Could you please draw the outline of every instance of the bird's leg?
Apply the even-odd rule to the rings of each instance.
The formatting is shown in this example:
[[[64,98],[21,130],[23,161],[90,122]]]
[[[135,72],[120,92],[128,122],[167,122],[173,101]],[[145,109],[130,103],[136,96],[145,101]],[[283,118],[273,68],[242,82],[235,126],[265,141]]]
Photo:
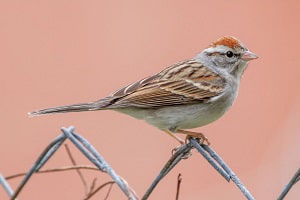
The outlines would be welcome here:
[[[201,139],[200,141],[200,145],[201,144],[207,143],[205,144],[210,145],[210,143],[207,137],[202,133],[195,132],[183,130],[178,129],[180,130],[177,130],[177,134],[178,133],[186,134],[187,136],[187,140],[188,138],[188,137],[192,137]]]
[[[175,134],[168,130],[164,130],[166,133],[178,141],[181,145],[185,144],[185,141],[179,137],[175,135]]]

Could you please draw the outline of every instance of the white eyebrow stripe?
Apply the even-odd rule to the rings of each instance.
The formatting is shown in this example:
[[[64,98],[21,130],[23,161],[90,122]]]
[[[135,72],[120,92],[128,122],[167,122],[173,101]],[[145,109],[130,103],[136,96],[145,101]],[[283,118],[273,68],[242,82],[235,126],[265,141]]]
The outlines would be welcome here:
[[[206,49],[206,52],[210,53],[219,52],[224,52],[228,50],[230,50],[230,48],[226,46],[222,45],[218,45],[215,47],[211,47]]]

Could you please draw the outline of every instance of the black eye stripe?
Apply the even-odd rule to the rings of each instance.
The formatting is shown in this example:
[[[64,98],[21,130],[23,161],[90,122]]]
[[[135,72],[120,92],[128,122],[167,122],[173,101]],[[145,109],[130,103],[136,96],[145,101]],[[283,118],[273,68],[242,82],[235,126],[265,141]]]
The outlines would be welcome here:
[[[207,53],[208,57],[209,56],[219,55],[226,56],[227,51],[226,53],[217,52],[213,52],[215,53]],[[241,53],[234,53],[233,55],[236,57],[240,57],[241,55]]]
[[[242,55],[239,53],[233,53],[231,57],[235,56],[236,57],[240,57]],[[219,53],[219,55],[228,56],[227,53],[228,52],[224,53]]]

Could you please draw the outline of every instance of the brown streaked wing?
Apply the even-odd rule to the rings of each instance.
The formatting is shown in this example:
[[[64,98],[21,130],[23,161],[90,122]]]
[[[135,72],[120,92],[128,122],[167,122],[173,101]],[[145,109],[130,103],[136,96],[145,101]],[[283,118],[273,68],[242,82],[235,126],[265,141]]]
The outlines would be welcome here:
[[[158,78],[158,74],[155,74],[155,75],[145,78],[139,81],[135,82],[120,89],[111,94],[111,97],[115,97],[116,98],[125,96],[133,92],[142,87],[148,83]]]
[[[193,59],[190,59],[171,66],[158,74],[130,85],[120,90],[113,94],[115,96],[120,99],[116,100],[112,105],[108,106],[112,108],[121,107],[141,107],[148,108],[165,106],[191,104],[207,101],[211,98],[220,95],[222,92],[226,80],[219,76]]]
[[[142,94],[136,93],[131,94],[122,99],[121,99],[115,103],[112,107],[139,107],[148,108],[159,107],[164,106],[179,105],[186,103],[191,103],[193,100],[195,104],[196,103],[195,99],[187,97],[180,95],[173,94],[168,91],[163,90],[161,89],[153,88],[149,88],[146,93]]]
[[[192,59],[188,60],[187,60],[179,62],[170,66],[164,70],[159,73],[153,75],[128,85],[116,91],[110,95],[110,97],[115,98],[120,98],[132,93],[133,92],[140,88],[144,86],[152,83],[158,80],[158,79],[162,79],[163,75],[169,71],[169,69],[176,68],[176,67],[181,66],[191,60],[193,60],[195,59]]]

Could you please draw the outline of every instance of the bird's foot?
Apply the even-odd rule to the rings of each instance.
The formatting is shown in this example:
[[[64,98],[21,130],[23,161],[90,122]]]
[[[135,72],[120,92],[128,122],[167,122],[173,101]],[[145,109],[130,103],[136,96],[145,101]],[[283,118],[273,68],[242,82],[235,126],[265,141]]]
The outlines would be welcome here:
[[[199,142],[202,146],[202,144],[209,145],[210,145],[210,143],[207,137],[202,133],[189,131],[181,130],[177,130],[178,133],[186,134],[187,136],[185,142],[186,144],[186,141],[190,138],[199,138],[200,140],[200,142]]]

